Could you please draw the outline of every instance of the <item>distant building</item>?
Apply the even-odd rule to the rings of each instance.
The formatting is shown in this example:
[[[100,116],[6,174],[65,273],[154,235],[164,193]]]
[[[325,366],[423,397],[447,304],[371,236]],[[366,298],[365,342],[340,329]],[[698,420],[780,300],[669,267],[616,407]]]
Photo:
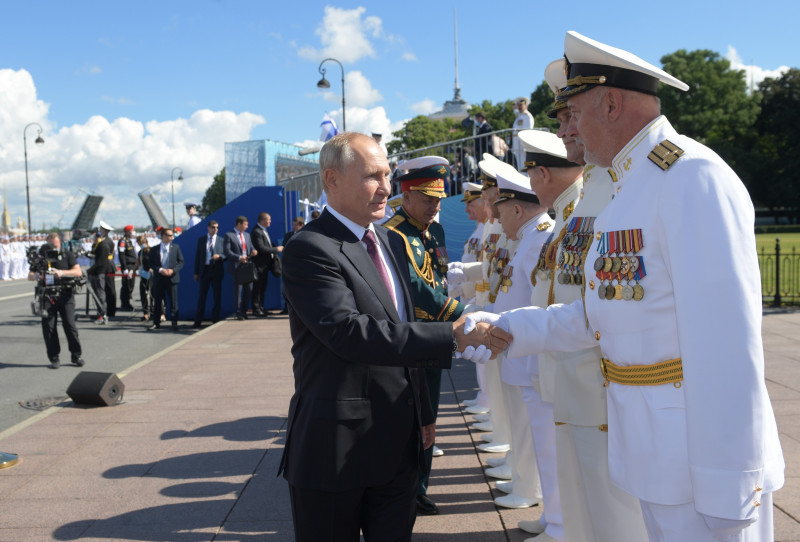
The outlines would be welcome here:
[[[302,157],[298,154],[303,148],[297,145],[265,140],[254,140],[250,141],[225,143],[225,157],[226,203],[231,201],[253,187],[260,186],[279,186],[281,181],[287,178],[318,171],[319,167],[316,156],[312,158]]]

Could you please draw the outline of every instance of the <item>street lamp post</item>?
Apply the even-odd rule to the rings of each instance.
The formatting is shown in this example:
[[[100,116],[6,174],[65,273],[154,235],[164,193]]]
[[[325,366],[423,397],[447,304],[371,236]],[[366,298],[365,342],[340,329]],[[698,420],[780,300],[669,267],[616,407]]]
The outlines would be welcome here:
[[[32,122],[25,126],[23,133],[25,166],[26,188],[27,212],[27,233],[30,234],[31,230],[31,214],[29,190],[28,172],[27,149],[27,136],[26,138],[27,129],[31,126],[38,126],[38,133],[35,142],[37,144],[43,144],[44,140],[41,136],[43,129],[38,123]]]
[[[345,101],[345,92],[344,69],[341,62],[333,58],[327,58],[320,63],[319,72],[322,76],[322,79],[317,83],[317,87],[321,89],[326,89],[330,88],[330,83],[325,78],[326,70],[322,67],[325,62],[330,61],[337,63],[340,67],[342,72],[341,85],[342,83],[342,131],[346,132]]]
[[[183,180],[182,169],[178,167],[174,167],[171,173],[171,181],[172,203],[172,229],[176,228],[175,210],[174,187],[174,174],[177,169],[179,171],[179,175],[178,180]]]

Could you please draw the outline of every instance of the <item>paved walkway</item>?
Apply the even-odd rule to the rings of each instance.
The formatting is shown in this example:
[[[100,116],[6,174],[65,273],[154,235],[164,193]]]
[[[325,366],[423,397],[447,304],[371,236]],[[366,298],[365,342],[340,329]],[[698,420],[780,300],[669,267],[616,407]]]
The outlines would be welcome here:
[[[121,375],[125,386],[124,403],[113,407],[77,407],[68,401],[0,434],[0,451],[19,453],[23,461],[14,467],[0,470],[0,541],[100,540],[183,541],[293,541],[292,525],[285,481],[275,476],[283,444],[288,403],[293,389],[288,322],[284,317],[265,320],[225,321],[195,334]],[[467,362],[460,362],[444,380],[437,442],[446,455],[435,459],[430,494],[440,506],[442,515],[418,518],[414,540],[428,542],[519,542],[527,536],[515,527],[519,519],[536,519],[539,510],[497,510],[492,501],[492,485],[482,474],[481,463],[487,455],[476,453],[467,415],[463,415],[458,402],[474,395],[474,368]],[[775,495],[776,541],[800,542],[800,473],[796,460],[800,455],[800,318],[800,313],[773,313],[764,318],[768,384],[778,420],[787,464],[787,485]]]

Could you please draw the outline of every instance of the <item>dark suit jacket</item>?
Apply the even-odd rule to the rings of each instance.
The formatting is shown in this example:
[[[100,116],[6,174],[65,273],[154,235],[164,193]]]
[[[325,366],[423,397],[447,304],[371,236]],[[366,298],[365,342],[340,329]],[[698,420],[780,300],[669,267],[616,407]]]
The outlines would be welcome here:
[[[94,256],[94,261],[91,267],[87,270],[87,274],[94,275],[103,275],[115,272],[115,265],[113,260],[114,248],[114,243],[110,238],[106,237],[98,241],[96,240],[91,252]]]
[[[239,259],[243,254],[238,231],[235,229],[226,233],[224,237],[224,247],[223,251],[225,256],[227,269],[229,274],[235,275],[235,271],[241,263]],[[251,236],[247,231],[243,232],[245,243],[247,256],[255,248],[252,243]]]
[[[278,253],[277,248],[272,245],[264,231],[260,225],[255,225],[252,230],[251,236],[254,246],[258,254],[252,259],[259,272],[274,268],[274,259],[278,257]]]
[[[206,257],[207,253],[208,235],[204,235],[198,239],[194,263],[194,275],[202,276],[205,266]],[[224,273],[224,269],[223,264],[225,259],[224,254],[224,241],[222,236],[218,234],[216,237],[212,254],[219,254],[222,258],[216,261],[212,267],[214,277],[222,277]]]
[[[493,153],[493,146],[491,140],[491,133],[493,130],[492,126],[485,120],[478,128],[475,143],[475,154],[478,161],[483,160],[483,153]]]
[[[280,468],[288,482],[298,487],[328,491],[342,491],[358,487],[383,485],[394,477],[409,446],[416,446],[421,457],[420,428],[434,422],[423,368],[450,368],[453,335],[451,323],[415,323],[409,276],[401,238],[376,227],[376,234],[400,280],[406,309],[406,322],[401,320],[378,272],[360,241],[333,215],[326,211],[295,235],[283,251],[284,293],[287,300],[293,345],[295,392],[290,402],[287,440]]]
[[[174,242],[170,244],[169,253],[169,267],[175,271],[171,277],[166,277],[159,274],[162,267],[161,256],[161,243],[150,248],[149,255],[149,261],[153,279],[155,283],[168,279],[171,284],[178,284],[180,281],[180,271],[183,267],[184,263],[184,259],[180,247]]]

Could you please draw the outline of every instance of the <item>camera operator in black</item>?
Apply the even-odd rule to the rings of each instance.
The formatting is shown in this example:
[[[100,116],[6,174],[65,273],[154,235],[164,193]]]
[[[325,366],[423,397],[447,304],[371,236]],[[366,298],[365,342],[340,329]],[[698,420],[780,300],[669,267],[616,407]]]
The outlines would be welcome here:
[[[82,351],[75,320],[75,304],[73,287],[65,284],[57,295],[45,297],[45,309],[42,315],[42,329],[48,357],[50,361],[50,368],[55,369],[59,368],[60,345],[57,328],[58,317],[60,314],[63,330],[66,335],[72,363],[77,366],[83,366]],[[41,286],[45,284],[47,274],[52,275],[56,285],[62,284],[62,279],[82,277],[82,271],[73,253],[62,249],[60,236],[56,233],[50,233],[47,238],[47,243],[41,247],[40,252],[46,262],[47,268],[30,272],[28,277],[31,281],[36,280]]]

